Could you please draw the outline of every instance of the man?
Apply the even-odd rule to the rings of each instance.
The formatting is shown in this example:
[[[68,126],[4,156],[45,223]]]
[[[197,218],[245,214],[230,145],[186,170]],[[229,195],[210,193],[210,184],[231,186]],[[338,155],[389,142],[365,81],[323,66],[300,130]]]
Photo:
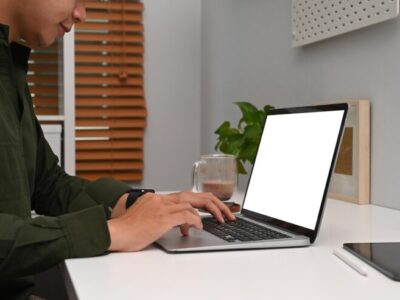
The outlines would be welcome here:
[[[235,218],[226,206],[211,194],[183,192],[166,195],[147,193],[139,197],[133,206],[126,208],[126,203],[131,187],[108,177],[92,182],[68,175],[59,167],[57,158],[52,152],[44,137],[33,111],[32,104],[26,81],[27,61],[30,52],[29,48],[48,46],[71,29],[74,23],[82,22],[85,17],[84,0],[0,0],[0,185],[0,299],[25,299],[29,297],[33,288],[32,276],[51,267],[67,258],[95,256],[108,251],[139,251],[160,237],[174,226],[181,226],[182,235],[187,235],[190,226],[201,229],[203,224],[195,208],[203,208],[212,213],[222,223],[225,217],[231,220]],[[35,210],[39,214],[44,216],[32,219],[30,210]]]

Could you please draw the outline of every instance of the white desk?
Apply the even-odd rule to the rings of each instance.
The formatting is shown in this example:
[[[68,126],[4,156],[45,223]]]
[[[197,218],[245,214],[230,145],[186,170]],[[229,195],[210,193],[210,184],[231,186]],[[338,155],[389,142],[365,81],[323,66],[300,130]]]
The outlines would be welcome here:
[[[66,273],[70,279],[70,289],[80,300],[93,299],[141,299],[188,299],[192,300],[199,299],[301,299],[358,299],[362,300],[373,299],[400,299],[400,282],[392,281],[374,269],[354,258],[361,265],[368,271],[368,277],[363,277],[332,254],[332,248],[339,248],[345,242],[390,241],[400,241],[400,211],[370,205],[360,206],[339,201],[329,200],[326,209],[319,236],[313,246],[306,248],[182,254],[168,254],[153,246],[141,252],[112,254],[95,258],[66,260]]]

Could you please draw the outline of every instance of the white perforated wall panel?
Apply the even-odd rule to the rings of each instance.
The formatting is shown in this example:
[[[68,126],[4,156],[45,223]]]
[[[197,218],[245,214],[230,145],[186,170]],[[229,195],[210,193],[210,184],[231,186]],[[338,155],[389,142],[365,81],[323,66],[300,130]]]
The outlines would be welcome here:
[[[305,0],[292,0],[292,46],[295,47],[304,45],[357,29],[371,25],[391,19],[396,18],[399,13],[399,0]]]

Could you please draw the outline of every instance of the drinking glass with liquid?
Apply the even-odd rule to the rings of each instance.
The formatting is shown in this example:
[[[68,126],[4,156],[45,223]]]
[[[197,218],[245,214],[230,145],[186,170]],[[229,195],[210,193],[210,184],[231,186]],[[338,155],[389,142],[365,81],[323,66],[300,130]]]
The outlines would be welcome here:
[[[212,154],[208,155],[203,155],[200,160],[194,163],[193,168],[193,190],[196,192],[211,192],[222,201],[226,201],[230,199],[236,190],[237,186],[238,173],[237,172],[236,158],[234,155],[218,154]]]

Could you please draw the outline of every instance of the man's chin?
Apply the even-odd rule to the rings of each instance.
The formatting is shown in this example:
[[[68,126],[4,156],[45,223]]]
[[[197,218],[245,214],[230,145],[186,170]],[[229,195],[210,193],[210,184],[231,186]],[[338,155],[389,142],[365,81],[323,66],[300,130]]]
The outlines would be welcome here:
[[[51,39],[41,39],[36,47],[32,47],[35,48],[46,48],[50,47],[56,42],[57,38],[53,38]]]
[[[18,43],[29,48],[34,49],[47,48],[51,46],[55,43],[56,39],[54,37],[52,40],[48,39],[42,39],[34,41],[21,39],[16,42]]]

